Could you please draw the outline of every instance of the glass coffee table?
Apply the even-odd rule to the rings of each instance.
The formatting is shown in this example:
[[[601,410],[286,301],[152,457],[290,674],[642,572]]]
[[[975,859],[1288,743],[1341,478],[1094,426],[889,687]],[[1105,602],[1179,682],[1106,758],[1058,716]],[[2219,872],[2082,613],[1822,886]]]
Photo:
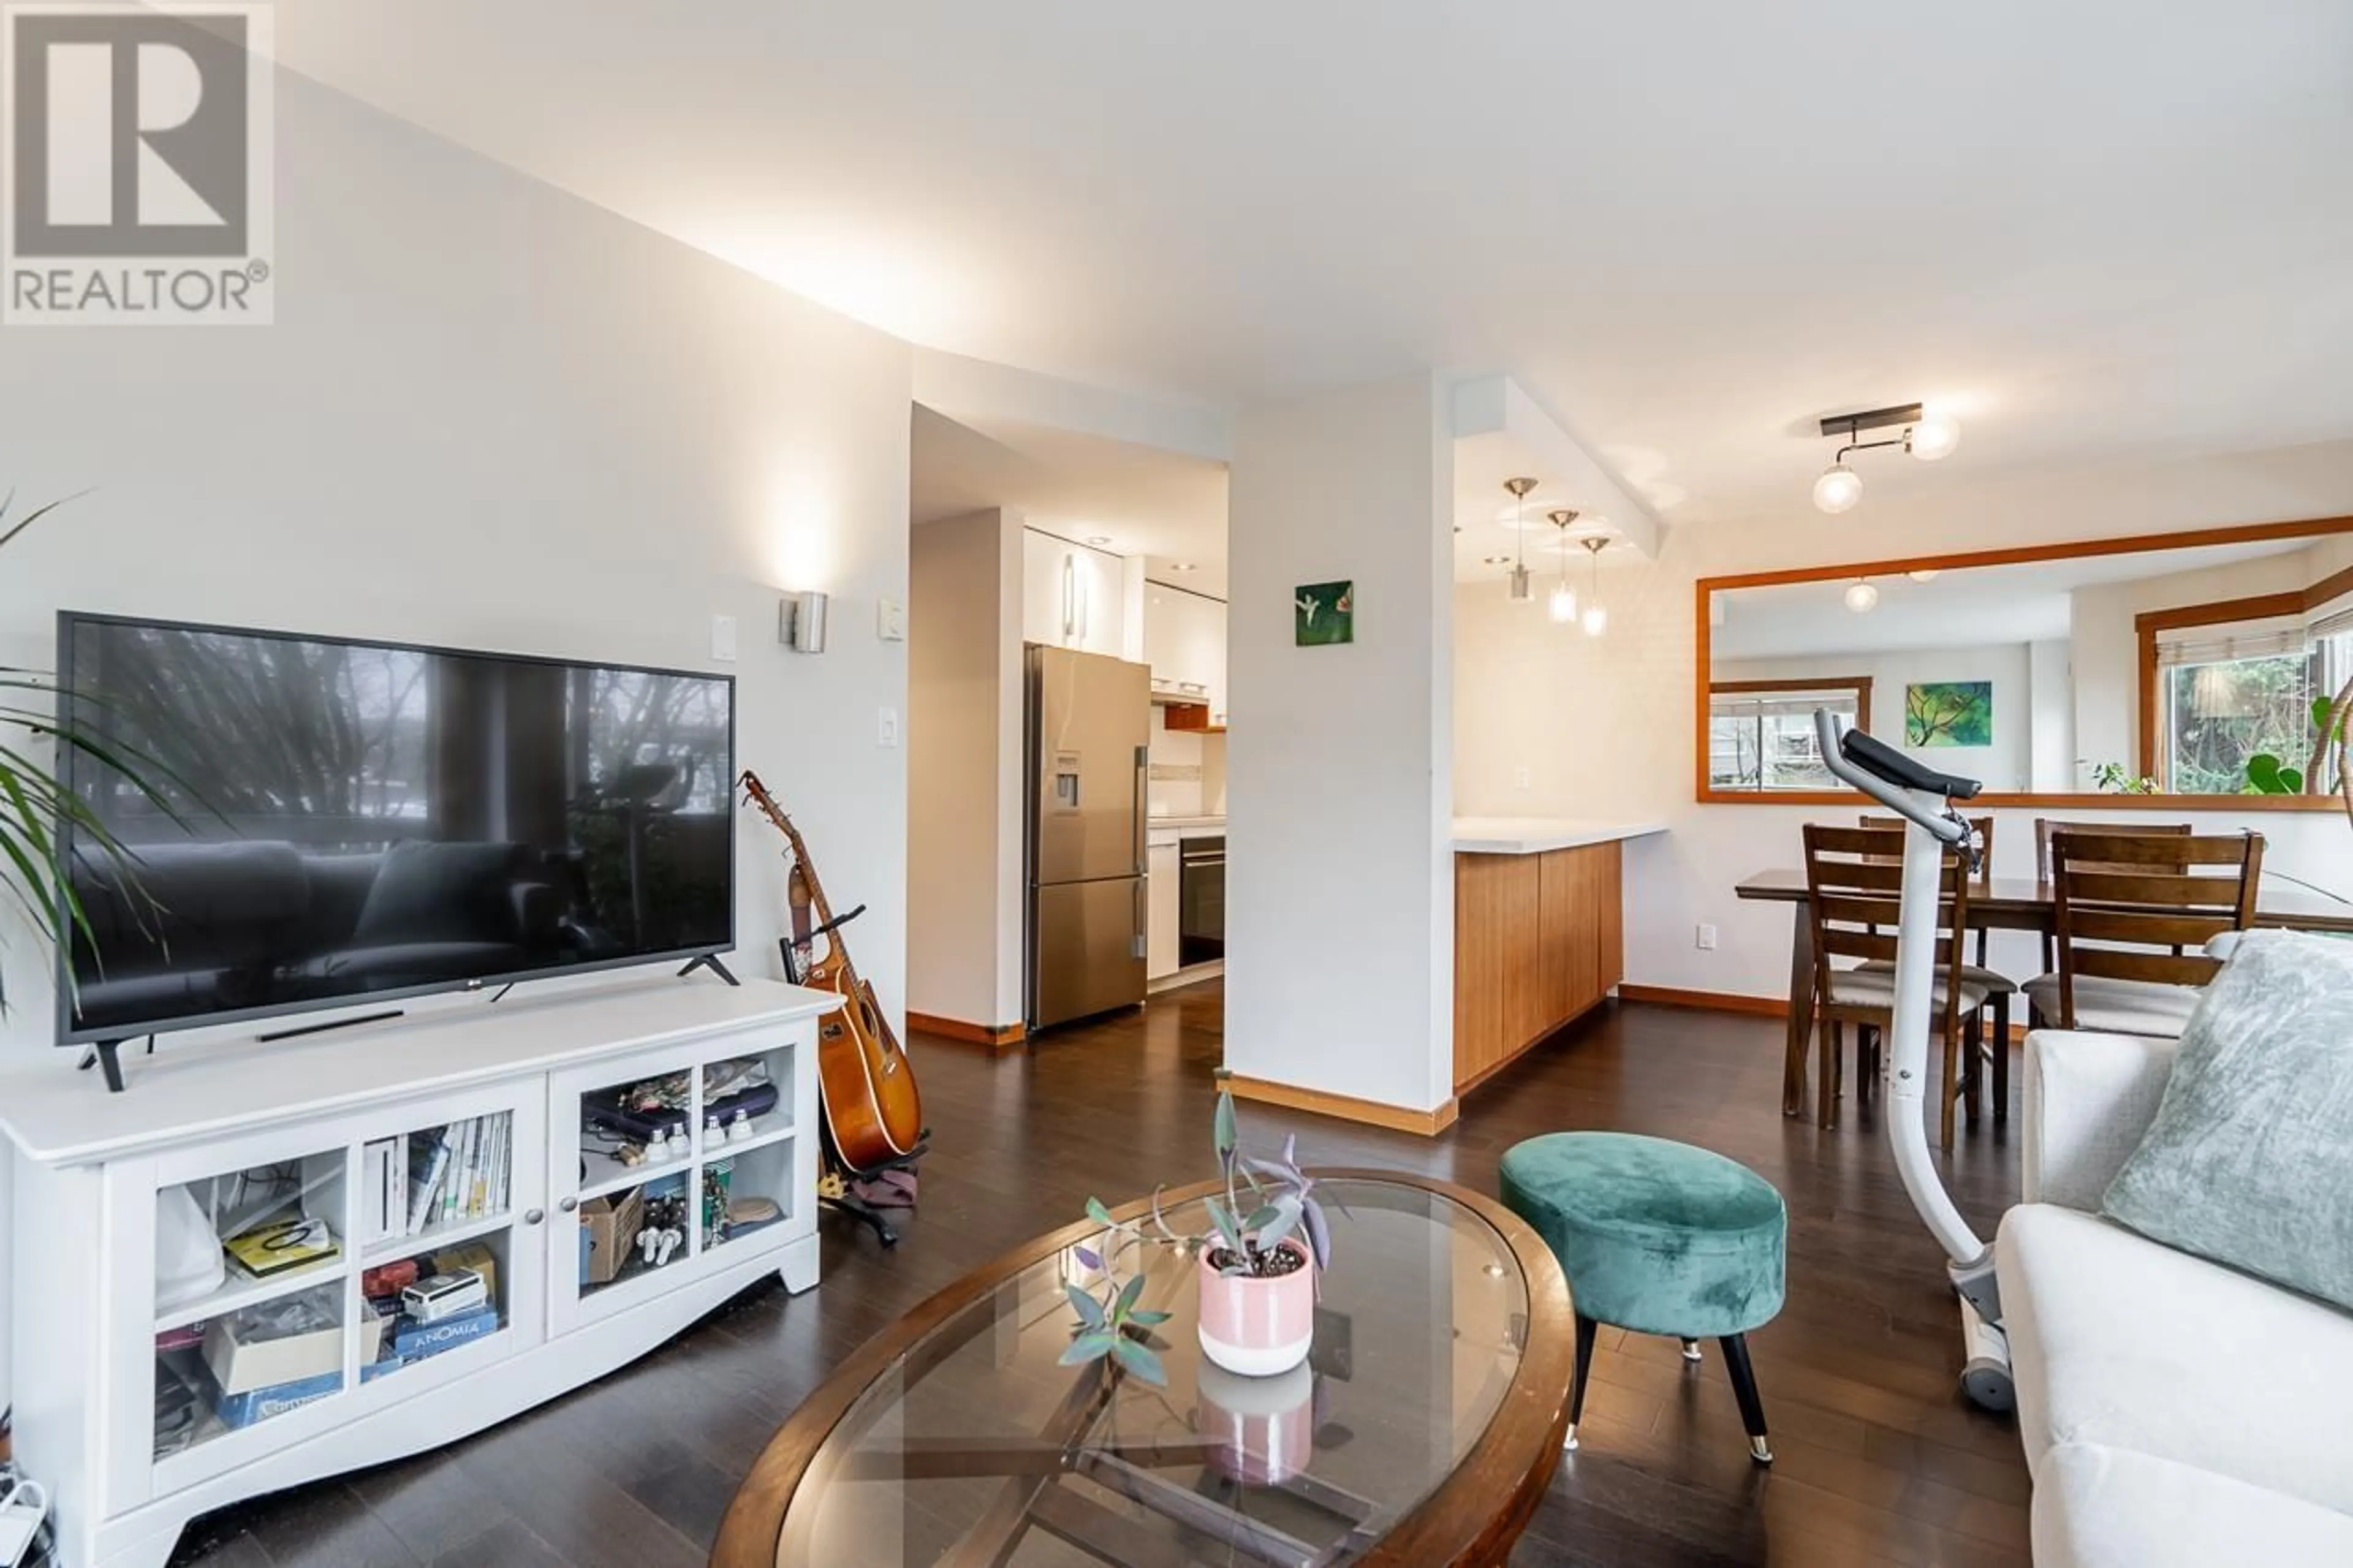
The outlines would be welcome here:
[[[731,1505],[712,1558],[715,1568],[1070,1568],[1213,1565],[1477,1564],[1502,1563],[1553,1476],[1565,1430],[1575,1327],[1564,1279],[1542,1239],[1493,1200],[1442,1183],[1382,1171],[1317,1172],[1334,1232],[1308,1363],[1277,1378],[1238,1377],[1206,1362],[1196,1341],[1194,1262],[1155,1248],[1143,1304],[1175,1314],[1153,1331],[1169,1382],[1158,1388],[1105,1363],[1060,1367],[1076,1321],[1062,1287],[1092,1280],[1073,1249],[1100,1244],[1102,1227],[1082,1222],[1023,1247],[948,1287],[863,1348],[778,1431]],[[1164,1205],[1180,1235],[1206,1230],[1207,1184],[1166,1195]]]

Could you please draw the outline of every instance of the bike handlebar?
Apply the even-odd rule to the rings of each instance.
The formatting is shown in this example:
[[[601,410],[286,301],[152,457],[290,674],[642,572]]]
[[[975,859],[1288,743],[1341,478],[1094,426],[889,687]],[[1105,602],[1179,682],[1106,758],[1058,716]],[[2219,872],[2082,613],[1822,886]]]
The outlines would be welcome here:
[[[1931,770],[1859,730],[1840,731],[1837,716],[1827,708],[1816,710],[1815,721],[1819,747],[1825,765],[1832,775],[1927,831],[1947,845],[1961,846],[1971,837],[1968,823],[1948,809],[1939,810],[1923,796],[1937,796],[1946,801],[1972,798],[1979,792],[1980,783]]]

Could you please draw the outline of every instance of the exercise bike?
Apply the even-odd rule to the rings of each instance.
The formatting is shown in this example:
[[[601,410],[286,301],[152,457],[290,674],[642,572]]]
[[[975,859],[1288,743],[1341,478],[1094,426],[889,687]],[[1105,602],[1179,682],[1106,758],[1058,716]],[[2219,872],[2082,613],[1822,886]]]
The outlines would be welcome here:
[[[1940,1179],[1931,1153],[1924,1111],[1938,907],[1945,854],[1957,850],[1974,876],[1985,851],[1970,824],[1951,804],[1977,796],[1980,782],[1936,772],[1858,730],[1841,731],[1836,716],[1825,708],[1814,715],[1820,754],[1831,773],[1904,818],[1906,824],[1900,888],[1895,980],[1891,1028],[1890,1102],[1884,1118],[1890,1147],[1902,1182],[1922,1220],[1948,1256],[1947,1271],[1959,1303],[1965,1345],[1962,1389],[1974,1403],[1992,1412],[2013,1409],[2015,1395],[1993,1253],[1959,1214]]]

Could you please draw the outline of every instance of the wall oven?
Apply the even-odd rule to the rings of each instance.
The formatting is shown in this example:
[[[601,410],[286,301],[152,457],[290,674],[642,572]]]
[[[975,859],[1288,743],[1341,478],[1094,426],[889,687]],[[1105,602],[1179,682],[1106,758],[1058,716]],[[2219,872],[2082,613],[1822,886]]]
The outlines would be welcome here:
[[[1187,837],[1180,845],[1179,904],[1179,963],[1187,966],[1221,959],[1224,952],[1225,840],[1222,836]]]

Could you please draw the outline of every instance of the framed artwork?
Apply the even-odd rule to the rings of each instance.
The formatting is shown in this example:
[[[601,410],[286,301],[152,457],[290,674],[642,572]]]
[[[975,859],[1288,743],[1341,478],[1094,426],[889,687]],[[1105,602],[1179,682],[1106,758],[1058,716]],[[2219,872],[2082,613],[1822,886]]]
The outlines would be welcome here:
[[[1301,647],[1326,646],[1353,643],[1353,581],[1343,581],[1299,586],[1294,593],[1295,645]]]
[[[1989,681],[1915,683],[1907,686],[1905,709],[1905,744],[1913,748],[1983,747],[1991,744],[1993,721],[1992,683]]]

